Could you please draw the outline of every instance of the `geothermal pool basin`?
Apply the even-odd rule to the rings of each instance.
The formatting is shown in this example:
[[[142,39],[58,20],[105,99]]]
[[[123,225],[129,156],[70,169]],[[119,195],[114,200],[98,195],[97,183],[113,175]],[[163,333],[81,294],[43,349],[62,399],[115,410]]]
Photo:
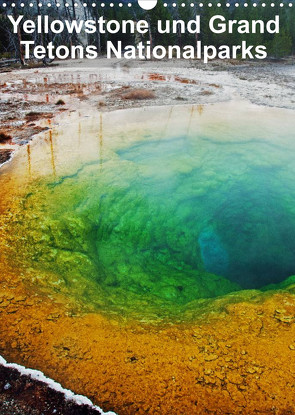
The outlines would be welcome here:
[[[238,330],[239,345],[246,341],[251,325],[241,325],[237,308],[247,309],[254,325],[257,321],[253,303],[261,305],[264,301],[293,304],[292,287],[295,271],[295,118],[292,111],[260,107],[243,102],[231,102],[211,105],[135,109],[122,111],[64,116],[60,123],[19,151],[10,163],[2,167],[0,173],[1,203],[1,267],[3,299],[11,303],[15,297],[13,290],[19,291],[23,297],[2,323],[2,329],[11,343],[0,346],[4,356],[43,370],[75,390],[89,395],[106,409],[119,408],[121,414],[136,413],[133,404],[143,413],[142,404],[134,398],[130,409],[123,399],[134,395],[134,386],[123,386],[119,379],[127,374],[125,364],[140,361],[139,350],[146,350],[145,359],[155,357],[161,348],[153,337],[169,327],[173,330],[193,330],[187,348],[219,333],[227,355],[226,342]],[[135,384],[139,378],[145,385],[152,385],[155,380],[146,369],[131,376]],[[209,315],[217,319],[229,318],[228,328],[213,322],[201,330],[198,316],[209,322]],[[184,351],[166,343],[167,359],[173,359]],[[20,330],[27,342],[10,348]],[[182,398],[190,412],[193,399],[189,392]],[[109,395],[114,387],[126,394],[124,398]],[[21,329],[13,329],[14,312],[19,319]],[[149,399],[150,390],[147,386],[142,393],[144,402]],[[74,381],[78,367],[81,372],[79,387]],[[280,307],[277,316],[289,321]],[[204,367],[215,359],[213,350]],[[212,400],[213,410],[219,404],[219,397]],[[159,413],[174,414],[173,410],[163,409]],[[106,367],[105,371],[99,371],[102,359]],[[139,342],[148,329],[144,345]],[[29,297],[32,308],[24,308]],[[110,382],[107,389],[102,389],[105,382]],[[153,374],[156,363],[150,362]]]
[[[83,119],[78,123],[48,133],[48,137],[30,146],[30,167],[26,165],[29,152],[24,150],[13,163],[20,165],[12,174],[21,175],[23,196],[22,207],[18,213],[24,218],[15,225],[13,233],[16,239],[21,235],[22,248],[17,260],[19,266],[48,271],[59,276],[59,286],[64,286],[75,295],[84,296],[85,301],[102,306],[105,298],[106,307],[120,305],[133,296],[181,304],[201,298],[209,298],[244,289],[260,289],[283,281],[295,273],[295,170],[293,126],[283,121],[289,111],[281,111],[279,116],[273,117],[274,110],[245,105],[238,112],[232,104],[146,109],[95,115]]]

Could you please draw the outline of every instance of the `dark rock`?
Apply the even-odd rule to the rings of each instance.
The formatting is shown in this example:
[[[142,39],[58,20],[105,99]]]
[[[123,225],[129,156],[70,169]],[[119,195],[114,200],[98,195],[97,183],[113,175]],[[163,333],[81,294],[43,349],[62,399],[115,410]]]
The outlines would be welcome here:
[[[79,405],[73,401],[66,399],[63,393],[54,390],[44,383],[33,379],[29,376],[21,375],[17,370],[0,365],[0,413],[7,415],[58,415],[97,415],[101,413],[87,405]]]
[[[12,150],[6,149],[0,149],[0,164],[2,164],[9,160],[10,159],[13,152]]]

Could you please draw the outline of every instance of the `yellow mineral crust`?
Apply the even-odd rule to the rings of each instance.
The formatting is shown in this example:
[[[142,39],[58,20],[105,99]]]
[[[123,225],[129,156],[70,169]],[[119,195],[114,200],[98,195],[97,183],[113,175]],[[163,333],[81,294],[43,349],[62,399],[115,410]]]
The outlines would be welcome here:
[[[119,414],[202,414],[206,413],[223,414],[227,413],[236,414],[273,413],[280,414],[293,413],[294,396],[295,350],[295,296],[288,293],[269,294],[263,298],[259,294],[253,303],[241,302],[225,306],[222,312],[211,313],[197,321],[184,324],[144,324],[134,321],[127,321],[119,318],[111,320],[97,313],[83,313],[69,300],[57,295],[54,301],[45,295],[37,294],[30,288],[25,288],[20,277],[1,268],[0,308],[1,352],[6,359],[40,370],[77,393],[85,394],[106,410],[114,410]]]

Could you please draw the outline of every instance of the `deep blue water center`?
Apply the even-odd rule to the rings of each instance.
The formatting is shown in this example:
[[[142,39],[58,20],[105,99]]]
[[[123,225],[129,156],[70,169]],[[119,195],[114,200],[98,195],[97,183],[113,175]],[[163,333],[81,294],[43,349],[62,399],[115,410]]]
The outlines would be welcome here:
[[[138,201],[144,200],[147,204],[161,220],[163,236],[159,237],[155,234],[152,243],[154,251],[168,249],[176,262],[188,264],[193,269],[204,269],[208,272],[225,277],[245,288],[259,288],[272,283],[278,283],[295,273],[295,189],[293,152],[289,153],[282,147],[250,137],[247,141],[215,141],[205,136],[196,138],[192,135],[154,141],[149,138],[117,152],[121,160],[126,160],[137,165],[137,174],[132,183],[132,190]]]

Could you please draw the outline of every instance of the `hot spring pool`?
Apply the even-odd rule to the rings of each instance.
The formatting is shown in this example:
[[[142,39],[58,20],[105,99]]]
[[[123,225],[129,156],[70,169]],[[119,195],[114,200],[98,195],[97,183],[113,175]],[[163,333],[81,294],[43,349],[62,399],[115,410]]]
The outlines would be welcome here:
[[[74,115],[28,147],[21,150],[11,163],[3,168],[0,178],[3,197],[2,212],[13,204],[10,215],[2,214],[2,227],[5,231],[5,259],[42,289],[52,294],[62,292],[99,308],[146,307],[154,302],[160,308],[186,304],[199,299],[210,298],[245,289],[267,289],[284,281],[295,273],[295,120],[291,111],[265,108],[243,103],[235,102],[203,106],[164,108],[148,108],[78,117]]]

